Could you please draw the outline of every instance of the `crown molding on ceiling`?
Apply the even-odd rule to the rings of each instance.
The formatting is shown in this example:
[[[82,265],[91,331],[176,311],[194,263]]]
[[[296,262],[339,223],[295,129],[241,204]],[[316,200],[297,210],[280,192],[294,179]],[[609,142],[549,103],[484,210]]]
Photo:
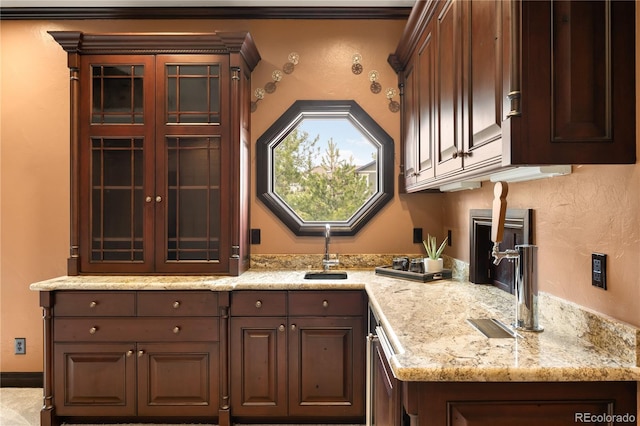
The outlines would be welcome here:
[[[85,19],[393,19],[406,20],[410,13],[411,7],[304,7],[151,7],[5,7],[0,7],[0,20],[62,20]]]

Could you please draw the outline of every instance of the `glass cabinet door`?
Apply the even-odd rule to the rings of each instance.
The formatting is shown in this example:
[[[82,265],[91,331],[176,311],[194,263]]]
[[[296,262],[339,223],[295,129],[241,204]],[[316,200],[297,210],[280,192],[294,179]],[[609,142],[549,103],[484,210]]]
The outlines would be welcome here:
[[[229,149],[223,142],[229,138],[229,127],[222,99],[228,99],[228,57],[212,55],[158,55],[154,56],[98,56],[85,58],[81,89],[91,94],[83,100],[81,115],[81,192],[88,202],[81,212],[82,243],[81,254],[82,270],[88,272],[220,272],[228,268],[230,234],[228,228],[221,225],[230,221],[229,207],[225,202],[230,196],[225,184],[229,179]]]
[[[221,142],[228,139],[228,126],[223,123],[230,118],[224,116],[222,99],[228,99],[228,78],[224,74],[228,72],[228,57],[203,56],[159,56],[157,60],[157,80],[164,82],[157,92],[159,98],[156,124],[157,164],[156,188],[167,199],[156,213],[159,219],[156,223],[156,269],[189,271],[195,263],[207,263],[207,271],[226,270],[230,251],[228,229],[223,229],[221,223],[229,223],[229,210],[224,201],[228,194],[223,194],[222,179],[228,179],[228,164],[222,161],[228,154],[228,147]]]
[[[81,254],[82,270],[90,272],[120,272],[124,264],[129,272],[146,272],[153,268],[152,228],[154,191],[153,175],[148,176],[149,162],[153,155],[154,134],[153,125],[155,119],[154,108],[155,77],[153,63],[153,58],[116,56],[87,56],[83,62],[81,90],[88,95],[81,100],[80,153],[82,178],[79,185],[80,194],[88,201],[81,211]]]

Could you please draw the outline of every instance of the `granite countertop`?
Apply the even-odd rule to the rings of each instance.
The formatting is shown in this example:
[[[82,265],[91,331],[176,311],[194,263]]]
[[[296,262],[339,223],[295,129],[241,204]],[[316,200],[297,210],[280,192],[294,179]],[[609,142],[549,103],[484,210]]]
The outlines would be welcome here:
[[[30,288],[37,291],[60,290],[204,290],[221,291],[267,289],[301,290],[324,289],[365,289],[395,352],[389,361],[397,379],[407,381],[640,381],[640,329],[591,312],[543,293],[539,297],[542,333],[520,332],[516,338],[487,338],[466,321],[471,318],[495,318],[506,324],[513,322],[515,297],[494,287],[449,280],[426,283],[413,282],[377,275],[371,270],[348,270],[348,280],[303,280],[304,271],[251,270],[237,277],[217,276],[85,276],[61,277],[32,284]]]

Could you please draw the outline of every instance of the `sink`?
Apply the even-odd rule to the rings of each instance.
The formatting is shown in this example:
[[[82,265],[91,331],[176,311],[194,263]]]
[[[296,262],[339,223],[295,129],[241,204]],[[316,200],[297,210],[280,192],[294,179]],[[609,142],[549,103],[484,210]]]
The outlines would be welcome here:
[[[310,271],[305,273],[304,279],[325,280],[343,279],[347,279],[347,271]]]

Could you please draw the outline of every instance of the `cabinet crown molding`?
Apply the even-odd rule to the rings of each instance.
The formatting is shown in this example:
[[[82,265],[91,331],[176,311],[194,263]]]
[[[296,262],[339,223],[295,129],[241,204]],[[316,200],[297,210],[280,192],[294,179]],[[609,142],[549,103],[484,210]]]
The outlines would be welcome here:
[[[250,33],[245,31],[233,32],[187,33],[87,33],[75,31],[49,31],[49,33],[62,47],[67,53],[90,54],[156,54],[160,53],[171,54],[219,54],[240,53],[252,71],[261,58]]]

